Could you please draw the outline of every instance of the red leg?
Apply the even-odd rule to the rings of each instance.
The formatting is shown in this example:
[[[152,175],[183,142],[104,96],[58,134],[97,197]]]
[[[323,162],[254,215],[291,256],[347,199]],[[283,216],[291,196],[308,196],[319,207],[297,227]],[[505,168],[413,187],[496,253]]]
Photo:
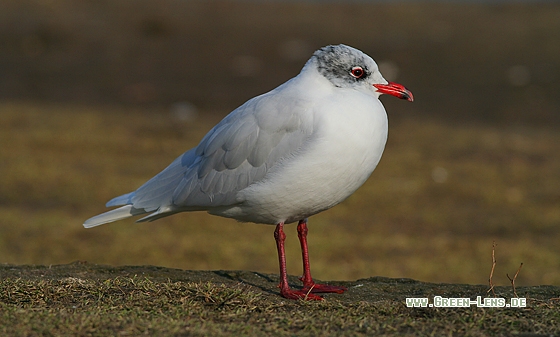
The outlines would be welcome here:
[[[299,279],[303,282],[304,288],[303,286],[302,292],[309,293],[307,292],[316,293],[342,293],[348,289],[340,286],[332,286],[328,285],[316,284],[311,277],[309,259],[307,240],[307,235],[308,231],[307,224],[307,219],[299,221],[297,228],[298,236],[300,243],[302,252],[303,268],[303,276]]]
[[[291,299],[321,300],[322,297],[312,294],[308,291],[303,291],[291,290],[288,283],[287,276],[286,264],[285,251],[284,244],[286,236],[283,230],[284,223],[279,223],[276,228],[274,235],[276,240],[279,260],[280,270],[280,282],[279,286],[281,295],[286,298]]]

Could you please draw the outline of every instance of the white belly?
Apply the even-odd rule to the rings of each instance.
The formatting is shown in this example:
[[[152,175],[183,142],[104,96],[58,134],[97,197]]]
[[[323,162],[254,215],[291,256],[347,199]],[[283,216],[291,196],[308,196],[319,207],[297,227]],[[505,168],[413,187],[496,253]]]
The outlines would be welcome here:
[[[359,97],[341,101],[353,101],[352,108],[341,106],[327,102],[315,112],[314,121],[316,128],[313,137],[298,156],[284,162],[276,169],[270,170],[262,181],[239,192],[240,205],[218,211],[210,211],[214,214],[251,222],[274,224],[281,222],[290,223],[310,216],[332,207],[346,199],[366,181],[379,162],[387,139],[388,126],[386,113],[380,101],[374,98],[357,95]]]

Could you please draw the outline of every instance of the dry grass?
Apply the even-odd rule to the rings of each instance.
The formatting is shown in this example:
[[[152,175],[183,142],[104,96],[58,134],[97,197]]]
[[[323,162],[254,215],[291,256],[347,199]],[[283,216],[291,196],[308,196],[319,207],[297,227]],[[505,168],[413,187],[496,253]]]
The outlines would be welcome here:
[[[80,263],[47,267],[15,266],[0,265],[0,271],[5,277],[0,280],[0,333],[7,336],[64,335],[110,336],[119,335],[182,336],[269,336],[360,336],[383,335],[415,336],[436,335],[486,336],[491,335],[549,336],[560,332],[558,327],[559,311],[558,287],[522,287],[517,289],[527,301],[526,308],[480,308],[474,305],[469,308],[414,308],[405,306],[405,297],[468,297],[485,296],[485,286],[477,286],[442,284],[428,284],[406,279],[371,278],[344,283],[350,290],[342,295],[332,294],[320,302],[288,301],[276,295],[277,276],[238,271],[234,272],[196,272],[153,267],[120,267],[116,268]],[[498,295],[508,300],[513,296],[507,287],[496,287]]]
[[[461,126],[424,120],[402,118],[391,126],[389,143],[380,165],[366,184],[344,203],[310,220],[310,240],[312,268],[316,277],[323,279],[354,279],[376,275],[411,278],[437,282],[486,283],[491,261],[492,241],[497,241],[495,285],[509,285],[506,273],[513,274],[522,261],[524,266],[516,285],[560,284],[560,256],[557,243],[560,238],[558,199],[560,163],[560,135],[552,128],[498,128],[475,124]],[[81,228],[82,220],[105,210],[104,203],[112,197],[133,190],[198,141],[219,118],[215,113],[201,114],[195,122],[181,123],[167,110],[146,111],[111,107],[90,107],[67,105],[2,104],[0,108],[0,142],[4,145],[0,154],[0,220],[0,254],[2,262],[20,264],[54,264],[80,260],[113,265],[148,264],[187,269],[236,269],[276,273],[277,261],[271,227],[237,222],[200,213],[182,214],[146,224],[125,221],[89,230]],[[294,227],[288,226],[288,267],[291,274],[300,274],[300,255]]]

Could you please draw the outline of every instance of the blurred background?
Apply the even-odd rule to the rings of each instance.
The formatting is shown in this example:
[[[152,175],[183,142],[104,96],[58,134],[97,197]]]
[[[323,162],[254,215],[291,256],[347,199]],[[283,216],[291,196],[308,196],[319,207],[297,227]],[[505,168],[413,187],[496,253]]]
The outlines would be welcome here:
[[[105,201],[135,189],[192,146],[222,117],[250,98],[270,90],[297,74],[314,50],[328,44],[344,43],[362,50],[376,59],[385,78],[404,84],[415,94],[414,104],[383,96],[390,122],[389,141],[379,167],[364,186],[342,204],[310,219],[310,250],[313,275],[322,280],[351,280],[372,276],[403,277],[435,282],[487,283],[491,265],[492,243],[497,243],[494,284],[505,285],[523,261],[516,285],[560,284],[560,16],[560,4],[552,2],[354,2],[137,0],[133,1],[3,0],[0,4],[0,264],[60,264],[80,260],[109,265],[146,264],[186,269],[241,269],[277,273],[277,259],[272,226],[239,223],[201,213],[180,214],[150,223],[136,224],[131,219],[85,231],[82,221],[105,210]],[[288,272],[301,274],[301,260],[295,226],[287,226]]]

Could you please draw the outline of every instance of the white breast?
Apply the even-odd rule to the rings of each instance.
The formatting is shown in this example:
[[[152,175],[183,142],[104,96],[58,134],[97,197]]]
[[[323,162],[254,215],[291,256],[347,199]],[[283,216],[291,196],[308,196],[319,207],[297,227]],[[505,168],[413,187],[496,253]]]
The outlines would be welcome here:
[[[336,93],[316,106],[313,112],[314,135],[298,155],[283,162],[277,168],[268,172],[264,180],[243,190],[239,194],[240,205],[224,210],[212,213],[251,222],[275,224],[281,222],[290,223],[307,217],[332,207],[347,198],[366,181],[379,162],[387,139],[388,126],[386,112],[380,101],[376,97],[351,90],[338,89]],[[351,105],[342,104],[351,101]]]

